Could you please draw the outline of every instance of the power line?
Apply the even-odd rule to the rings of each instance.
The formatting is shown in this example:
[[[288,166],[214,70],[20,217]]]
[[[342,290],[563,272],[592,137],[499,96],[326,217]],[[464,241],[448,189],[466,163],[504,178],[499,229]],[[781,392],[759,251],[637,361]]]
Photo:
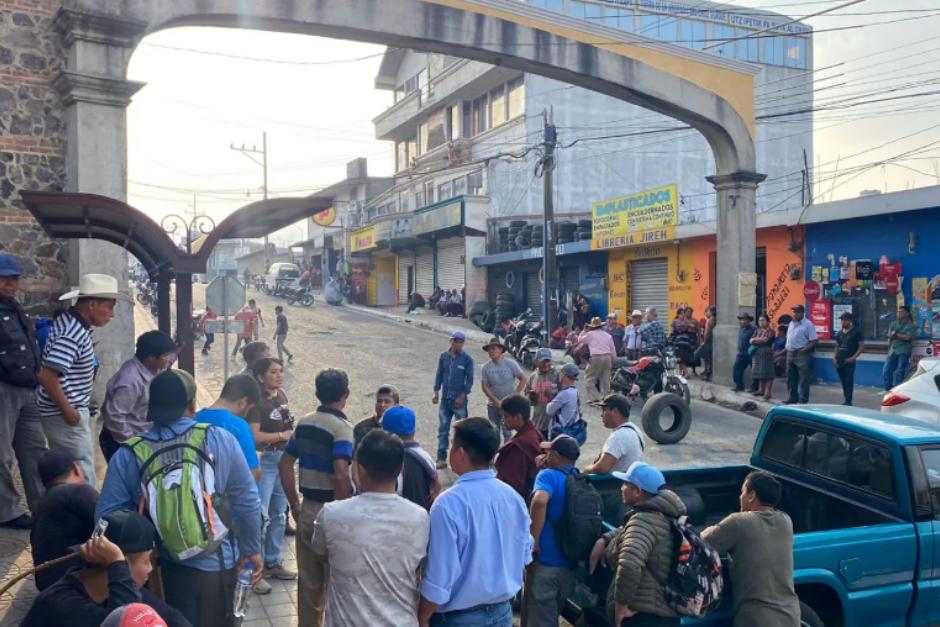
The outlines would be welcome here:
[[[143,46],[173,51],[191,53],[217,57],[230,58],[236,60],[298,66],[321,66],[354,63],[385,56],[386,52],[372,54],[354,58],[323,61],[300,61],[247,56],[213,51],[145,42]],[[388,53],[398,48],[388,48]]]

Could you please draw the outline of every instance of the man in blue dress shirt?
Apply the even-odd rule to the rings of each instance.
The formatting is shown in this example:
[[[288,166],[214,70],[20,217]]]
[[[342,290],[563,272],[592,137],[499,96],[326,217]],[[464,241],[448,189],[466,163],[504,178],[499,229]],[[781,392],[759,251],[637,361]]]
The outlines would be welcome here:
[[[476,417],[457,421],[454,425],[453,443],[449,455],[449,466],[459,477],[456,483],[436,499],[430,511],[430,537],[426,571],[421,587],[421,597],[418,616],[421,627],[449,625],[471,625],[477,627],[512,627],[511,600],[522,587],[524,569],[532,560],[533,541],[530,532],[530,518],[524,501],[514,489],[497,479],[490,466],[500,445],[500,435],[489,419]]]
[[[467,418],[468,397],[473,387],[474,365],[472,358],[464,352],[465,334],[456,330],[451,336],[449,349],[440,355],[436,375],[432,403],[439,404],[439,429],[438,436],[437,469],[447,468],[447,453],[452,418]]]
[[[174,559],[163,549],[160,558],[167,603],[179,610],[194,625],[209,627],[228,627],[235,624],[233,607],[236,573],[249,561],[253,566],[253,584],[262,576],[261,545],[261,512],[258,488],[236,439],[232,434],[218,427],[212,426],[207,429],[204,450],[212,457],[216,488],[232,512],[237,534],[237,543],[231,529],[217,550],[181,560]],[[173,441],[196,425],[194,419],[196,386],[191,374],[178,370],[169,370],[155,377],[150,384],[149,393],[148,416],[154,423],[153,428],[142,436],[156,451],[158,442]],[[121,446],[111,459],[97,504],[96,519],[118,510],[137,511],[141,494],[140,468],[134,452],[129,446]]]

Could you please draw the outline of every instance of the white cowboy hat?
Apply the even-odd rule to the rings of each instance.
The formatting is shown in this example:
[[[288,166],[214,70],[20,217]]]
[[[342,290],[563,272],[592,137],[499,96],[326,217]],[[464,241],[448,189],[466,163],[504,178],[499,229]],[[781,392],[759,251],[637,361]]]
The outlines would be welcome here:
[[[71,300],[86,297],[109,299],[128,300],[130,298],[120,292],[117,279],[111,276],[102,274],[87,274],[81,277],[78,289],[70,291],[60,296],[59,301]]]

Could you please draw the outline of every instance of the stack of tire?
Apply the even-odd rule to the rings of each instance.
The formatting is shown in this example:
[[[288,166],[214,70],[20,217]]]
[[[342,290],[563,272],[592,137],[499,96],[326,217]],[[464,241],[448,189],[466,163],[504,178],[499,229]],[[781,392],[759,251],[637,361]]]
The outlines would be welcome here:
[[[515,241],[518,250],[524,250],[529,248],[533,245],[531,243],[532,227],[530,224],[526,223],[521,227]]]
[[[575,239],[580,240],[592,240],[592,219],[578,219],[576,235]]]
[[[509,227],[500,227],[497,230],[498,252],[505,252],[509,250]]]
[[[565,221],[560,221],[556,224],[557,234],[557,244],[566,244],[575,241],[576,237],[577,226],[573,221],[563,220]]]
[[[530,241],[531,247],[536,248],[543,246],[544,242],[544,231],[542,223],[537,223],[532,226],[531,235],[531,239]]]
[[[500,322],[508,318],[512,318],[515,314],[515,310],[514,294],[506,292],[501,292],[496,295],[495,309],[493,311],[493,322],[494,326]]]
[[[507,231],[508,245],[508,251],[514,251],[519,250],[518,243],[518,239],[523,227],[526,226],[527,222],[522,220],[514,220],[509,222],[509,226]]]
[[[491,333],[495,324],[493,311],[487,301],[477,301],[470,308],[468,314],[468,318],[477,326],[487,333]]]

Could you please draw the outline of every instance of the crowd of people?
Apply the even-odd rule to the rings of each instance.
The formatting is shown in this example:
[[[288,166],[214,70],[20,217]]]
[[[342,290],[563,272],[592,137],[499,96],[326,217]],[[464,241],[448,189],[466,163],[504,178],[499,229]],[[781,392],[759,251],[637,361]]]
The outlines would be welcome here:
[[[0,303],[5,313],[0,360],[0,399],[5,409],[0,488],[0,525],[30,530],[34,564],[53,564],[35,577],[40,592],[23,625],[113,625],[133,615],[176,627],[234,625],[238,575],[248,573],[255,594],[270,593],[269,579],[296,580],[299,625],[472,625],[510,627],[516,603],[527,626],[555,625],[574,584],[574,566],[579,559],[610,570],[609,613],[618,625],[679,625],[679,613],[666,599],[665,580],[675,548],[668,522],[686,513],[681,499],[665,487],[664,474],[644,461],[645,436],[630,420],[630,400],[598,389],[596,398],[608,436],[600,455],[577,471],[586,432],[577,385],[581,370],[573,363],[556,369],[549,349],[538,351],[536,371],[526,376],[495,337],[481,347],[490,359],[482,369],[480,388],[488,400],[487,417],[468,417],[468,400],[474,389],[474,363],[458,330],[439,359],[432,399],[439,407],[437,463],[415,438],[417,417],[390,383],[376,388],[374,414],[352,425],[345,412],[352,386],[345,371],[326,367],[313,380],[319,407],[308,413],[296,412],[284,389],[284,362],[259,340],[240,347],[246,370],[229,378],[211,406],[197,408],[197,384],[190,373],[172,368],[177,346],[160,330],[140,335],[134,356],[109,380],[102,410],[104,428],[97,440],[109,461],[99,494],[89,403],[97,369],[91,329],[108,325],[122,296],[113,276],[86,275],[64,299],[75,303],[55,320],[42,347],[16,296],[21,269],[13,258],[0,255]],[[771,475],[753,472],[742,485],[741,510],[703,535],[732,557],[736,624],[798,625],[798,606],[792,583],[792,525],[777,509],[781,487]],[[621,527],[596,539],[590,555],[572,555],[570,534],[583,532],[565,521],[572,476],[608,472],[623,482],[622,503],[632,511]],[[582,338],[596,356],[631,350],[627,328],[617,348],[619,334],[592,317]],[[639,349],[665,341],[666,334],[653,309],[639,330]],[[297,573],[285,567],[281,549],[288,533],[288,513],[296,525]],[[10,469],[16,457],[32,517],[21,508]],[[609,359],[600,359],[584,376],[600,382]],[[447,467],[458,479],[446,490],[439,472]],[[286,337],[286,321],[274,334]]]
[[[439,315],[446,317],[463,317],[465,313],[465,289],[442,290],[440,286],[435,286],[433,291],[427,300],[420,292],[414,291],[409,298],[407,312],[413,314],[417,313],[425,308],[437,311]]]

